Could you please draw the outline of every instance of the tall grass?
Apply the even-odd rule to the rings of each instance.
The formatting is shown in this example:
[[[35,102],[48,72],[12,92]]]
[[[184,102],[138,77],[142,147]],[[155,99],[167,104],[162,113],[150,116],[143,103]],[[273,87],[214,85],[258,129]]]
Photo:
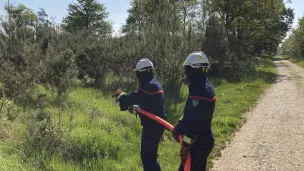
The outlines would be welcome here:
[[[29,166],[29,165],[22,161],[22,158],[16,149],[9,143],[0,141],[0,170],[3,171],[33,171],[34,169]]]
[[[140,145],[141,127],[139,119],[133,115],[126,112],[120,112],[118,106],[111,97],[107,96],[101,91],[90,88],[77,87],[70,93],[64,108],[60,104],[52,103],[53,98],[50,92],[40,86],[40,91],[46,94],[50,105],[45,110],[52,114],[52,120],[55,125],[61,122],[63,133],[58,145],[55,150],[51,150],[44,148],[37,150],[30,146],[26,146],[26,141],[22,138],[26,135],[18,135],[20,141],[4,140],[0,140],[0,157],[5,159],[0,161],[5,170],[56,170],[60,171],[79,170],[129,171],[142,170],[140,155]],[[242,114],[251,109],[264,91],[270,85],[275,74],[271,63],[267,63],[264,67],[258,68],[257,72],[244,79],[241,83],[230,83],[222,79],[210,79],[214,86],[217,98],[216,109],[212,125],[216,140],[216,146],[211,158],[219,155],[220,149],[224,147],[226,142],[239,127],[243,120]],[[171,137],[170,133],[166,131],[159,148],[159,158],[163,171],[170,171],[177,170],[180,161],[179,156],[179,146]],[[187,97],[187,88],[183,86],[180,95],[180,102],[174,106],[167,101],[167,114],[171,123],[175,123],[182,114],[185,101]],[[20,119],[14,122],[23,128],[28,123]],[[32,151],[31,156],[24,152],[26,147],[28,151]],[[24,115],[21,117],[28,117],[28,115]],[[209,167],[212,163],[209,160]]]

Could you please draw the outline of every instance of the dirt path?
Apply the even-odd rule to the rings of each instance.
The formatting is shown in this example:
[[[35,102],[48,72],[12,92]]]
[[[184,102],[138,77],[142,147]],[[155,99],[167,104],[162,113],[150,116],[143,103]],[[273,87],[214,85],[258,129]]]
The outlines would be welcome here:
[[[268,170],[281,171],[304,171],[304,69],[287,61],[276,61],[278,73],[277,81],[267,90],[265,94],[260,100],[258,105],[250,112],[246,113],[247,122],[236,135],[226,149],[222,151],[222,157],[214,161],[215,163],[212,171],[228,171],[232,170],[243,171],[264,171]]]

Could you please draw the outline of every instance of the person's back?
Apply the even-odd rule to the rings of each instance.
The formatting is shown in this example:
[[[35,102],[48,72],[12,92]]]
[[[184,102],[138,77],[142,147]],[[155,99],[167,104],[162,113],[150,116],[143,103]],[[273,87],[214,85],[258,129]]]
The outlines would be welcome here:
[[[117,97],[118,102],[119,100],[121,111],[132,109],[132,105],[138,105],[140,108],[158,116],[164,119],[166,119],[164,103],[164,93],[163,89],[160,84],[154,76],[153,71],[154,67],[151,61],[145,58],[137,62],[136,69],[136,75],[140,84],[138,88],[134,91],[128,95],[120,90],[118,90],[112,95]],[[147,117],[142,115],[138,115],[140,116],[142,127],[143,125],[141,140],[141,157],[144,169],[144,171],[159,171],[161,170],[157,159],[158,155],[157,156],[158,146],[165,129],[163,126]]]
[[[140,108],[158,116],[164,119],[166,118],[165,114],[164,97],[164,91],[162,87],[155,77],[153,76],[150,80],[146,80],[140,81],[140,84],[138,88],[137,87],[137,92],[140,93],[144,94],[144,97],[140,104],[138,104]],[[144,126],[148,124],[156,124],[156,122],[147,117],[143,115],[139,115],[141,119],[141,121]]]

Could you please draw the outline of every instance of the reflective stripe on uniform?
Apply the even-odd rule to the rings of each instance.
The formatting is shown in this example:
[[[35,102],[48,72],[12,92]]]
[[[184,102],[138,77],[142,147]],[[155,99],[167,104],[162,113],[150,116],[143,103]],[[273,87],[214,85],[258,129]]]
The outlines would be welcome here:
[[[155,92],[151,92],[144,90],[140,88],[138,88],[138,90],[150,95],[152,95],[159,94],[164,92],[164,90],[160,90]]]

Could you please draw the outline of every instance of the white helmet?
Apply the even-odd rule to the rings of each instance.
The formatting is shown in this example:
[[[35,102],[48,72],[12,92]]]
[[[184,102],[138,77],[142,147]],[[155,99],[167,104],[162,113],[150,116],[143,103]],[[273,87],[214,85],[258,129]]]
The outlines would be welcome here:
[[[154,69],[154,65],[153,64],[149,59],[145,58],[142,59],[137,63],[135,71],[139,71],[140,72],[148,70]]]
[[[209,61],[206,55],[201,51],[198,51],[191,53],[186,59],[183,65],[185,68],[185,66],[189,66],[193,68],[199,69],[200,68],[210,68]]]

